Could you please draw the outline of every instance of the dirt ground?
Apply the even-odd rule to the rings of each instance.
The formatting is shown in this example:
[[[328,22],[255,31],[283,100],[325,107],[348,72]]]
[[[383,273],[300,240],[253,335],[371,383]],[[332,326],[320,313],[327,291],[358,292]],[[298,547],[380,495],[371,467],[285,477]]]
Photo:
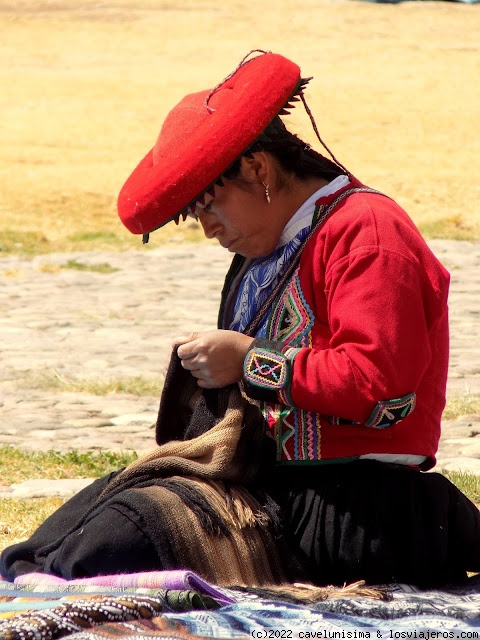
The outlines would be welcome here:
[[[184,94],[213,86],[232,71],[248,51],[259,48],[280,53],[298,62],[305,76],[314,76],[306,96],[323,137],[340,161],[365,182],[395,197],[420,225],[458,228],[479,225],[480,184],[477,177],[480,153],[480,6],[449,2],[405,2],[396,5],[344,0],[266,0],[262,2],[198,0],[177,1],[143,0],[56,0],[0,0],[0,117],[2,133],[0,140],[0,228],[41,228],[47,234],[64,234],[73,216],[85,215],[88,209],[100,217],[104,208],[116,226],[112,204],[127,175],[153,144],[165,114]],[[315,144],[315,138],[302,107],[290,122],[293,129]]]

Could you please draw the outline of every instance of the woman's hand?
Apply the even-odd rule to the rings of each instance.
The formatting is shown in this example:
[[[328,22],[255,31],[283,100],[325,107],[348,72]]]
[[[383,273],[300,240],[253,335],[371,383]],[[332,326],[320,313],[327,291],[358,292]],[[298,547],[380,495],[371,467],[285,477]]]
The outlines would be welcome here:
[[[243,362],[252,342],[253,338],[237,332],[228,330],[214,330],[205,332],[193,333],[188,336],[178,337],[174,343],[179,346],[177,352],[184,368],[190,371],[196,379],[199,386],[205,388],[220,388],[241,380],[243,372]]]

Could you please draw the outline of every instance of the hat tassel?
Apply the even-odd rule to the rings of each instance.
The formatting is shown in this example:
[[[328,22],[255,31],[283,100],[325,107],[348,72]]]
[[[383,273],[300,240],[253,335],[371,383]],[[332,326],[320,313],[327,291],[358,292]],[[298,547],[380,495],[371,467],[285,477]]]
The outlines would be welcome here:
[[[321,137],[319,131],[312,113],[306,102],[304,95],[300,93],[301,100],[303,103],[306,112],[310,120],[315,133],[319,141],[324,148],[328,153],[332,159],[347,175],[352,176],[351,172],[341,163],[340,163]]]

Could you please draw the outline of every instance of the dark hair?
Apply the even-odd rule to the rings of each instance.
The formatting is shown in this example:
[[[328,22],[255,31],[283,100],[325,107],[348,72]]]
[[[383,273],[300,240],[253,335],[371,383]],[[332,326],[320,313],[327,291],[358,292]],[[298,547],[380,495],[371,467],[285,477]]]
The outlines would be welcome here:
[[[292,173],[300,179],[305,179],[311,177],[320,177],[329,181],[340,175],[345,173],[345,169],[316,151],[294,134],[288,131],[281,119],[277,116],[258,138],[254,141],[242,155],[250,157],[253,152],[264,151],[271,153],[277,160],[282,168],[288,173]],[[237,177],[240,171],[240,159],[237,159],[227,170],[224,175],[228,180]]]

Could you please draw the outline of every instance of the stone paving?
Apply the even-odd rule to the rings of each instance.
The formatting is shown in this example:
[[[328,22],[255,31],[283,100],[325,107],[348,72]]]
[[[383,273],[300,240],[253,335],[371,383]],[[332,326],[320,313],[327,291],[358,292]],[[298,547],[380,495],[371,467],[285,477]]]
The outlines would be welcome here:
[[[9,444],[28,450],[134,450],[141,454],[154,446],[154,430],[159,394],[142,396],[114,393],[104,396],[47,388],[46,381],[87,381],[91,383],[139,378],[158,382],[159,390],[175,336],[192,331],[214,328],[223,278],[231,256],[217,244],[184,245],[174,243],[157,248],[120,253],[95,253],[51,254],[27,259],[16,257],[0,257],[0,446]],[[447,396],[480,392],[480,243],[435,240],[430,243],[433,250],[449,270],[452,278],[450,301],[451,329],[451,356]],[[437,468],[480,472],[480,415],[469,415],[454,421],[444,420]]]

